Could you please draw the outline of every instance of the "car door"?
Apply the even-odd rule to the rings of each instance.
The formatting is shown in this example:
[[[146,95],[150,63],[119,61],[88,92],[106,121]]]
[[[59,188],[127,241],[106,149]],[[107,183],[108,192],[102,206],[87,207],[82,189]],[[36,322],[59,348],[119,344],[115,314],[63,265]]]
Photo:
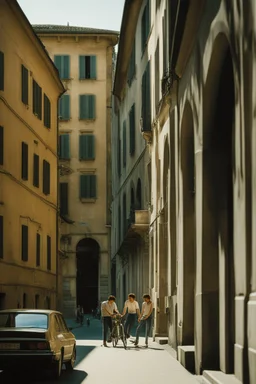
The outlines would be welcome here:
[[[71,351],[70,336],[69,331],[61,314],[56,314],[57,320],[60,326],[61,334],[61,339],[64,350],[64,359],[65,361],[70,359],[71,357],[72,349]]]

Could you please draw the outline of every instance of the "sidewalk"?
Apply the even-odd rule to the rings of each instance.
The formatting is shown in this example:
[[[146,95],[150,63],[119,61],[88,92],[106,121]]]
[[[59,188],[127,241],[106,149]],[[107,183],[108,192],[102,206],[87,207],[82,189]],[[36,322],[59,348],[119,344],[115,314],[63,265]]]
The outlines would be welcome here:
[[[144,336],[140,338],[140,348],[135,348],[133,343],[134,339],[132,336],[128,341],[127,350],[124,349],[120,341],[115,349],[111,343],[108,344],[109,348],[102,347],[102,341],[101,337],[102,333],[101,324],[100,320],[91,318],[91,323],[89,328],[86,324],[86,315],[83,327],[76,323],[74,319],[66,319],[68,326],[73,327],[73,331],[77,339],[77,361],[76,370],[82,371],[86,371],[86,378],[80,382],[91,384],[96,384],[101,383],[104,371],[104,384],[119,384],[121,379],[122,384],[130,384],[132,379],[138,384],[184,384],[197,384],[200,382],[197,377],[192,375],[174,358],[175,352],[169,345],[160,345],[149,338],[149,346],[147,350],[144,346],[145,342]],[[86,348],[91,350],[83,356],[83,352]]]

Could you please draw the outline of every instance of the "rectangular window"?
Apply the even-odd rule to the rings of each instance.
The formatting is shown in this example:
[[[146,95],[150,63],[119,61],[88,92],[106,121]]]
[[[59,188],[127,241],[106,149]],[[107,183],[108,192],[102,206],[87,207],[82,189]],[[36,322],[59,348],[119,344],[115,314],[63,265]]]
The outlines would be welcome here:
[[[95,95],[81,95],[79,96],[80,112],[80,119],[89,119],[87,120],[95,119],[95,103],[96,103],[95,99]]]
[[[44,126],[50,129],[51,127],[51,104],[49,98],[44,93]]]
[[[79,159],[82,160],[94,160],[95,158],[95,139],[94,135],[91,135],[88,134],[84,135],[80,135],[79,140]]]
[[[33,82],[33,112],[41,121],[42,117],[42,89],[37,83],[34,79]]]
[[[60,98],[59,103],[59,119],[62,120],[70,120],[70,95],[64,95]]]
[[[28,261],[28,226],[24,225],[22,225],[22,245],[21,249],[22,255],[21,254],[22,260],[23,261]]]
[[[79,56],[79,59],[80,79],[96,79],[96,56],[92,55],[93,56]]]
[[[142,78],[142,125],[143,123],[142,130],[145,131],[151,131],[151,105],[150,84],[150,62],[148,62],[147,66]]]
[[[150,30],[150,1],[148,0],[143,13],[141,23],[141,48],[142,52],[144,52],[148,38]]]
[[[60,214],[63,216],[68,215],[68,183],[60,183]]]
[[[123,124],[123,167],[126,167],[126,121],[124,121]]]
[[[4,91],[4,54],[1,50],[0,53],[0,90]]]
[[[21,75],[22,93],[21,98],[23,103],[26,105],[28,105],[28,69],[22,65],[21,66]]]
[[[80,198],[83,199],[83,198],[88,199],[96,198],[96,175],[81,175],[80,178]]]
[[[50,164],[45,160],[43,160],[43,192],[45,195],[49,195],[50,193]]]
[[[54,58],[54,63],[57,68],[59,72],[59,75],[61,79],[69,79],[70,77],[70,56],[66,55],[55,55]]]
[[[51,237],[47,235],[47,269],[50,270],[51,270]]]
[[[135,49],[135,42],[134,40],[133,48],[130,59],[128,71],[128,83],[130,86],[135,75],[136,64]]]
[[[0,127],[0,165],[3,165],[4,161],[4,129],[1,125]]]
[[[132,156],[135,152],[135,105],[134,103],[129,113],[129,119],[130,137],[130,155]]]
[[[4,257],[4,227],[3,216],[0,216],[0,259],[3,259]]]
[[[36,236],[36,265],[37,267],[40,266],[41,258],[41,237],[39,233],[37,233]]]
[[[24,142],[22,142],[22,158],[21,167],[22,165],[21,172],[21,176],[23,180],[28,180],[28,145]]]
[[[59,137],[59,144],[60,146],[59,151],[60,155],[60,159],[65,160],[71,159],[70,158],[70,135],[68,134],[61,134]]]
[[[117,137],[117,169],[118,175],[120,178],[121,174],[122,163],[121,158],[121,138],[120,119],[120,113],[118,110],[118,128]]]
[[[35,187],[39,187],[39,156],[36,154],[34,154],[33,161],[33,184]]]

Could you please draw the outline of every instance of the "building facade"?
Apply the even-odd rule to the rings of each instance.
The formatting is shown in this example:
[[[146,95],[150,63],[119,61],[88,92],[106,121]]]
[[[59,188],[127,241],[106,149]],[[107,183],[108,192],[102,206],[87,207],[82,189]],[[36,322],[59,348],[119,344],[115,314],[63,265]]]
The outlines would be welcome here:
[[[16,1],[1,1],[0,6],[0,166],[0,308],[56,308],[56,299],[58,292],[58,214],[57,193],[58,157],[57,153],[58,139],[57,108],[60,95],[65,91],[61,82],[57,71],[48,55]]]
[[[254,2],[206,1],[142,1],[138,9],[128,7],[128,0],[125,4],[123,20],[134,14],[138,17],[148,5],[150,17],[146,50],[150,61],[151,132],[146,134],[151,164],[151,200],[149,230],[149,284],[155,305],[154,335],[164,337],[178,352],[178,360],[190,370],[203,375],[204,382],[219,383],[229,382],[256,383],[256,343],[254,327],[256,323],[256,296],[255,213],[255,171],[254,124],[255,98],[253,88],[255,81],[255,36],[256,26]],[[143,42],[144,32],[137,23],[137,29],[129,33],[131,40],[138,34]],[[128,65],[123,71],[123,80],[128,78]],[[128,57],[132,54],[128,45],[123,47]],[[125,88],[124,83],[120,83],[121,93]]]
[[[109,294],[110,284],[109,276],[110,272],[111,188],[111,96],[114,48],[118,40],[119,32],[79,27],[65,26],[35,25],[34,29],[42,41],[59,71],[63,83],[67,91],[60,101],[59,109],[60,157],[60,199],[61,233],[60,243],[62,254],[63,292],[63,302],[62,309],[65,315],[74,316],[76,305],[82,305],[86,314],[90,312]]]

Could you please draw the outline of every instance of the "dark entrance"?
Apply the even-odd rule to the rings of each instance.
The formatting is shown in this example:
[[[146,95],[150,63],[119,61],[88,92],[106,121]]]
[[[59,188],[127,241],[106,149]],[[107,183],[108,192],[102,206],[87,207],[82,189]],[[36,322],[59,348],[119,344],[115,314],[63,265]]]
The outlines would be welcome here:
[[[76,251],[77,263],[77,280],[76,278],[77,286],[77,305],[81,305],[84,309],[84,313],[91,313],[91,310],[96,308],[98,304],[98,288],[99,266],[99,245],[95,240],[91,239],[82,239],[77,245]]]

